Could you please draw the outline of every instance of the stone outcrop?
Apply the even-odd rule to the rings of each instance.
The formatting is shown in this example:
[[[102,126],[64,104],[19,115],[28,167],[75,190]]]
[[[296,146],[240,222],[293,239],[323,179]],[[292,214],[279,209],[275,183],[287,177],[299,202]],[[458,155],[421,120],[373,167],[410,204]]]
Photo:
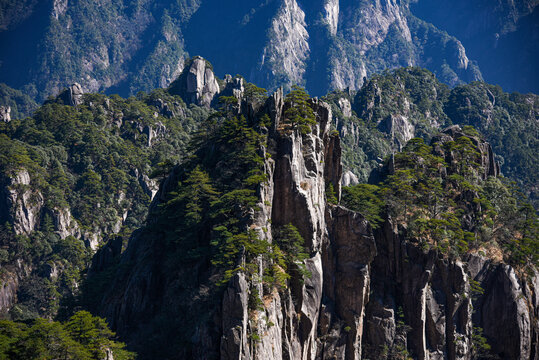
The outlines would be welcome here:
[[[190,63],[186,65],[183,71],[177,80],[172,83],[170,87],[170,92],[181,96],[188,103],[209,107],[212,103],[216,94],[220,92],[220,88],[212,69],[208,62],[200,56],[197,56],[192,59]]]
[[[2,269],[2,273],[0,276],[1,285],[0,286],[0,314],[4,314],[8,312],[16,302],[17,298],[17,294],[21,280],[22,280],[29,275],[32,269],[20,259],[17,259],[14,264],[0,267]]]
[[[56,20],[66,12],[68,5],[68,0],[54,0],[53,4],[52,15]]]
[[[44,199],[42,194],[38,190],[32,189],[30,174],[25,170],[19,170],[11,174],[10,178],[6,179],[3,184],[0,205],[0,216],[4,222],[8,221],[12,224],[14,232],[19,235],[23,234],[27,235],[36,229],[40,222],[41,210],[44,204]]]
[[[262,52],[262,56],[260,65],[256,65],[252,72],[257,83],[264,84],[276,77],[287,77],[289,80],[287,85],[302,83],[306,69],[306,62],[310,52],[309,43],[309,34],[306,28],[305,13],[295,0],[282,0],[280,6],[272,20],[268,32],[268,41]]]
[[[11,121],[11,107],[9,106],[0,106],[0,121],[6,122],[6,123]]]
[[[80,237],[81,235],[81,231],[76,221],[72,216],[70,210],[67,208],[64,209],[60,208],[54,208],[52,211],[52,216],[57,235],[58,234],[62,240],[63,239],[69,236]]]
[[[80,105],[83,101],[82,97],[84,93],[82,87],[79,83],[74,83],[59,95],[59,98],[63,100],[64,104],[74,106]]]
[[[352,115],[352,110],[350,100],[349,100],[346,98],[339,98],[338,103],[340,109],[344,117],[351,117]]]
[[[292,278],[288,287],[265,292],[261,282],[251,280],[240,271],[234,275],[221,293],[211,291],[211,270],[200,264],[178,269],[174,276],[163,270],[164,247],[161,239],[148,229],[134,234],[120,262],[130,267],[115,281],[103,302],[102,312],[121,335],[134,341],[144,341],[144,334],[153,332],[152,317],[163,317],[163,307],[171,308],[168,315],[188,322],[186,312],[204,311],[207,317],[203,322],[197,314],[190,345],[191,350],[178,353],[178,358],[265,359],[326,359],[397,358],[407,352],[415,359],[472,359],[474,336],[481,327],[494,353],[505,359],[532,359],[536,357],[538,325],[537,275],[526,282],[511,267],[474,255],[462,260],[451,259],[406,240],[402,226],[387,218],[380,228],[373,230],[363,215],[326,202],[326,190],[331,183],[339,198],[342,175],[340,140],[330,132],[331,110],[327,104],[313,99],[310,104],[318,120],[311,133],[303,134],[283,126],[284,104],[282,91],[277,91],[267,101],[265,109],[274,122],[268,131],[268,143],[261,148],[267,180],[259,186],[259,210],[252,212],[245,226],[270,243],[273,231],[283,225],[293,224],[304,238],[309,257],[304,264],[311,275],[302,282]],[[154,210],[177,182],[181,170],[178,166],[161,185],[152,205]],[[488,148],[479,143],[487,174],[497,175],[491,168]],[[461,129],[451,128],[440,136],[457,137]],[[258,276],[262,278],[266,265],[260,258],[257,262]],[[240,254],[236,264],[240,268],[245,265],[244,254]],[[473,279],[484,289],[483,293],[474,292]],[[178,278],[186,279],[188,284],[177,284]],[[185,290],[175,292],[178,285]]]
[[[389,68],[413,65],[427,67],[452,85],[482,78],[475,61],[487,71],[486,79],[513,90],[530,91],[537,89],[535,85],[532,41],[514,42],[512,36],[522,39],[534,38],[537,2],[533,0],[516,2],[504,0],[490,6],[484,2],[472,3],[460,0],[457,6],[429,1],[402,1],[286,0],[242,2],[227,8],[218,0],[202,0],[181,5],[173,1],[154,7],[137,8],[136,3],[130,3],[115,12],[115,16],[110,17],[109,11],[82,8],[81,3],[65,0],[52,0],[46,5],[27,4],[28,10],[10,14],[9,7],[3,21],[4,29],[13,26],[13,39],[27,40],[23,31],[33,25],[38,27],[28,46],[35,49],[47,38],[51,46],[39,48],[37,55],[45,60],[33,68],[20,69],[15,43],[6,45],[3,82],[20,77],[20,84],[35,83],[42,99],[68,85],[65,81],[78,81],[86,91],[104,91],[121,88],[130,94],[168,85],[183,71],[187,53],[203,55],[223,69],[233,69],[247,79],[271,90],[298,83],[306,84],[312,94],[321,94],[333,89],[360,89],[365,77]],[[93,30],[89,23],[101,29],[102,34],[91,47],[85,41]],[[102,7],[109,10],[114,8],[112,0],[106,0]],[[172,14],[170,20],[160,19],[164,13]],[[505,66],[501,72],[492,58]],[[472,48],[475,60],[464,50]],[[519,56],[504,57],[513,50]],[[479,12],[484,21],[475,21]],[[519,69],[518,60],[525,65]],[[512,71],[521,75],[511,77]],[[50,67],[61,62],[63,66]]]
[[[342,185],[343,187],[357,185],[359,182],[357,176],[350,171],[348,170],[343,173],[342,181]]]
[[[455,141],[462,136],[466,136],[470,138],[474,146],[479,150],[480,156],[480,162],[479,167],[482,171],[480,175],[483,180],[487,179],[490,176],[496,176],[500,175],[500,165],[495,159],[493,151],[491,146],[488,142],[484,141],[477,136],[465,134],[459,125],[455,125],[443,130],[441,134],[433,138],[432,141],[435,151],[438,155],[443,156],[448,164],[454,164],[459,160],[454,158],[454,156],[451,152],[447,152],[442,149],[444,143],[451,141]]]

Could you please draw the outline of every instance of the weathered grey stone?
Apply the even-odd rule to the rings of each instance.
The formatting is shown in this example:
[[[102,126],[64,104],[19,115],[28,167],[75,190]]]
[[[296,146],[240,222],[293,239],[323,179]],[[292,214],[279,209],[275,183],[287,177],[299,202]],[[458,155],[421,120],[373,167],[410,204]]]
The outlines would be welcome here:
[[[260,257],[254,260],[254,275],[250,279],[240,271],[230,281],[217,308],[210,311],[214,321],[197,324],[192,340],[196,348],[190,356],[194,358],[293,360],[333,359],[393,358],[405,349],[416,359],[450,359],[471,360],[473,327],[483,327],[485,336],[497,354],[506,359],[533,359],[537,347],[538,279],[537,275],[525,284],[509,266],[497,264],[478,255],[467,255],[464,262],[442,256],[435,250],[426,250],[405,238],[406,227],[387,218],[375,232],[361,214],[326,203],[326,186],[331,183],[339,194],[342,181],[341,149],[338,138],[330,133],[331,113],[327,104],[316,100],[310,102],[318,121],[309,135],[282,126],[284,102],[282,90],[272,95],[265,105],[274,123],[271,130],[265,130],[269,137],[260,150],[267,179],[257,190],[259,211],[252,210],[245,220],[245,226],[269,243],[273,241],[272,232],[281,225],[294,224],[304,238],[310,255],[305,264],[312,276],[301,280],[293,277],[287,287],[265,289],[260,281],[268,264]],[[169,289],[178,286],[172,276],[160,271],[163,247],[161,239],[137,232],[131,239],[128,249],[122,256],[122,262],[130,265],[124,278],[115,282],[114,291],[104,302],[107,315],[120,333],[139,332],[137,319],[155,316],[163,299],[176,303]],[[150,213],[156,210],[176,184],[181,170],[178,166],[162,184],[152,203]],[[181,308],[190,308],[209,290],[203,279],[192,283],[195,298]],[[484,167],[492,167],[488,147],[478,140],[477,144],[485,158]],[[459,134],[460,129],[453,128],[440,135],[438,141],[448,141]],[[484,295],[472,293],[471,278],[479,282],[484,290]],[[249,293],[262,301],[255,309],[249,307]],[[108,263],[113,251],[101,255],[102,263]],[[239,254],[236,266],[240,269],[244,264],[244,254]],[[200,264],[179,271],[195,272]],[[435,151],[443,151],[443,147],[434,143]],[[199,271],[194,278],[204,278]],[[151,297],[160,290],[158,299]]]
[[[54,0],[53,5],[53,9],[52,14],[56,20],[66,12],[68,5],[68,0]]]
[[[494,351],[502,356],[502,358],[512,360],[519,360],[530,359],[532,347],[531,339],[532,327],[530,316],[530,312],[525,295],[514,270],[509,265],[499,265],[495,271],[495,276],[491,283],[485,291],[485,295],[483,304],[481,308],[482,322],[484,333],[488,339],[492,339],[491,344]],[[534,311],[538,311],[536,307]]]
[[[81,104],[83,100],[82,99],[84,93],[80,84],[79,83],[75,83],[72,85],[60,95],[66,105],[76,106]]]
[[[220,91],[219,85],[211,68],[211,66],[206,60],[199,56],[192,58],[190,63],[186,65],[181,74],[170,86],[169,90],[171,93],[180,95],[186,103],[190,104],[192,103],[203,106],[210,107],[216,96]]]
[[[276,74],[282,74],[288,77],[290,84],[301,84],[306,70],[306,64],[309,54],[309,36],[305,19],[305,14],[298,4],[296,0],[283,0],[276,14],[271,20],[270,26],[268,30],[267,42],[262,51],[260,64],[256,64],[252,71],[256,83],[263,84],[268,77],[272,77]]]
[[[44,199],[40,191],[32,189],[30,175],[25,169],[18,171],[12,175],[7,184],[4,184],[4,189],[5,203],[0,205],[3,209],[0,211],[8,215],[8,219],[13,226],[14,233],[28,235],[37,228],[39,224],[41,212],[44,203]]]
[[[0,106],[0,121],[6,122],[6,123],[11,121],[11,107],[9,106]]]
[[[223,334],[221,338],[221,344],[220,357],[222,360],[251,359],[248,343],[247,334],[248,312],[248,294],[249,288],[244,274],[238,272],[231,280],[223,298],[222,310],[223,316],[222,324]]]
[[[338,103],[340,110],[345,117],[351,117],[352,115],[352,111],[351,104],[349,100],[345,98],[339,98]]]
[[[454,141],[463,136],[468,136],[479,151],[481,157],[481,161],[479,169],[482,170],[480,174],[483,180],[487,179],[490,176],[496,176],[500,175],[500,167],[498,162],[496,161],[490,144],[475,136],[466,135],[460,127],[459,125],[453,125],[443,130],[442,134],[434,137],[430,143],[434,145],[434,149],[437,155],[444,157],[448,164],[454,164],[460,160],[454,158],[451,152],[445,152],[441,145],[449,141]]]
[[[63,239],[69,236],[80,237],[81,233],[80,229],[77,223],[73,218],[69,209],[69,208],[62,209],[60,208],[56,208],[52,210],[52,215],[54,222],[56,233]]]
[[[346,171],[345,171],[342,177],[342,185],[343,187],[356,185],[360,182],[359,181],[356,175],[350,171],[348,170]]]

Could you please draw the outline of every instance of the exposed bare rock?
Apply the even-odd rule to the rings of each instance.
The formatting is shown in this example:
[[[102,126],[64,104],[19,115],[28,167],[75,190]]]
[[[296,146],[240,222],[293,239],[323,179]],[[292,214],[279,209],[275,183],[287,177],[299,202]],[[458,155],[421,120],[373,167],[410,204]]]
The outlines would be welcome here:
[[[185,59],[182,57],[180,57],[176,64],[172,63],[171,64],[167,63],[164,65],[161,71],[161,75],[159,81],[159,87],[165,88],[169,86],[181,73],[184,67],[185,63]],[[178,39],[173,39],[176,40]]]
[[[219,85],[211,67],[207,61],[199,56],[197,56],[192,59],[190,64],[187,64],[179,78],[171,84],[170,91],[183,97],[186,102],[209,107],[215,96],[220,90]]]
[[[82,97],[84,93],[82,88],[80,84],[78,83],[74,83],[67,89],[58,96],[63,100],[65,104],[69,105],[74,106],[80,105],[83,102]]]
[[[351,171],[348,170],[344,172],[342,179],[342,185],[343,187],[356,185],[360,182],[359,181],[356,175],[351,172]]]
[[[0,289],[0,314],[6,314],[16,302],[17,298],[17,294],[21,280],[31,272],[31,268],[18,258],[12,266],[4,266],[0,267],[2,271],[0,277],[1,282]]]
[[[352,43],[357,46],[361,53],[365,53],[368,49],[381,43],[385,38],[391,25],[396,26],[406,41],[411,42],[411,36],[407,21],[402,9],[397,1],[392,0],[386,1],[362,1],[360,6],[361,12],[356,10],[356,5],[349,4],[348,6],[341,9],[343,26],[350,32],[349,38]]]
[[[147,134],[148,140],[148,146],[151,147],[153,143],[154,139],[162,137],[164,137],[166,133],[167,129],[165,125],[160,121],[153,126],[146,125],[143,129],[143,133]]]
[[[296,0],[283,0],[279,9],[271,22],[271,26],[268,30],[268,42],[263,50],[261,62],[252,72],[255,78],[261,80],[256,82],[262,84],[267,83],[269,79],[277,78],[284,75],[288,78],[288,85],[302,83],[306,67],[306,61],[309,55],[309,35],[306,28],[305,15],[304,11],[300,8]]]
[[[225,83],[224,88],[219,95],[226,96],[234,96],[240,101],[242,97],[245,90],[244,81],[243,77],[234,77],[234,78],[230,75],[226,75],[224,81],[225,79]]]
[[[68,5],[68,0],[54,0],[53,5],[53,9],[52,14],[56,20],[66,12]]]
[[[0,205],[0,213],[4,214],[11,223],[16,234],[23,234],[27,235],[36,229],[39,224],[41,212],[44,201],[42,194],[38,191],[32,188],[29,172],[23,169],[12,174],[3,187],[3,196],[4,200]]]
[[[340,109],[342,113],[345,117],[349,117],[353,115],[352,114],[351,104],[349,100],[345,98],[339,98],[338,103]]]
[[[337,207],[329,210],[330,222],[329,232],[330,240],[324,249],[324,293],[334,308],[336,317],[333,318],[334,328],[339,328],[343,323],[345,328],[341,335],[346,337],[346,347],[345,354],[346,359],[360,359],[362,355],[362,344],[365,319],[366,304],[369,302],[371,277],[370,264],[376,255],[376,245],[368,222],[360,215],[341,207]]]
[[[390,115],[384,120],[379,124],[380,129],[390,134],[393,140],[397,145],[399,150],[412,138],[414,137],[415,133],[415,127],[409,120],[407,116],[401,115]]]
[[[223,322],[222,327],[224,331],[222,336],[221,343],[220,357],[222,360],[245,359],[250,359],[250,349],[248,345],[247,331],[248,319],[248,284],[243,274],[239,273],[232,278],[228,287],[224,294],[222,307],[223,315]]]
[[[11,121],[11,107],[9,106],[0,106],[0,121],[6,122],[6,123]]]
[[[337,34],[340,14],[339,0],[325,0],[324,6],[325,14],[325,19],[328,26],[331,34],[335,36]]]
[[[58,235],[63,239],[68,236],[81,237],[81,232],[77,223],[74,218],[73,218],[69,209],[65,209],[55,208],[53,211],[53,216],[55,228]]]
[[[296,226],[305,240],[310,251],[319,251],[324,237],[327,236],[324,215],[325,202],[324,155],[324,137],[329,130],[329,122],[325,121],[317,125],[311,134],[301,135],[296,131],[284,136],[277,135],[277,150],[274,180],[275,184],[273,206],[272,223],[276,226],[282,226],[291,223]]]
[[[326,203],[326,187],[332,183],[339,197],[342,180],[340,139],[330,132],[331,112],[327,104],[313,99],[310,104],[318,120],[311,133],[304,134],[283,125],[284,104],[282,91],[278,91],[268,99],[265,106],[273,121],[271,129],[262,128],[269,140],[260,149],[267,178],[258,188],[258,211],[252,210],[245,220],[245,227],[255,231],[259,237],[271,243],[274,229],[292,223],[305,239],[309,257],[304,263],[311,276],[301,280],[292,278],[288,287],[265,289],[261,281],[266,265],[260,256],[253,264],[255,275],[250,278],[238,271],[220,293],[211,291],[210,269],[202,262],[192,262],[188,267],[175,269],[174,276],[163,270],[164,247],[162,238],[146,230],[134,233],[120,263],[130,265],[113,284],[103,303],[103,312],[121,335],[129,334],[139,342],[154,316],[163,316],[163,309],[173,309],[166,313],[182,319],[190,318],[185,313],[205,309],[205,321],[197,313],[191,341],[192,352],[178,354],[179,358],[201,358],[282,360],[396,358],[406,350],[414,358],[471,360],[475,327],[481,327],[494,352],[503,358],[529,360],[536,358],[538,323],[537,274],[525,283],[511,267],[470,254],[463,261],[441,255],[435,249],[427,250],[405,237],[406,228],[389,218],[375,231],[360,213]],[[178,182],[181,167],[176,167],[162,183],[149,212],[155,211]],[[483,167],[491,167],[489,148],[476,138],[484,159]],[[449,141],[462,132],[453,128],[440,135],[440,141]],[[115,251],[110,249],[100,253],[99,264],[107,264]],[[472,292],[472,278],[484,289],[483,295]],[[235,266],[240,269],[245,266],[244,253],[240,252]],[[181,274],[188,284],[178,283]]]
[[[474,146],[478,148],[481,158],[481,163],[479,169],[482,169],[481,176],[484,179],[490,176],[497,177],[500,173],[500,164],[496,161],[490,144],[476,136],[465,134],[459,125],[453,125],[443,131],[441,135],[437,136],[432,139],[432,143],[435,144],[435,150],[440,156],[444,156],[447,163],[449,164],[453,164],[457,161],[450,152],[446,153],[440,146],[449,141],[454,141],[463,136],[470,137]]]
[[[530,309],[528,305],[529,299],[525,295],[519,280],[516,275],[514,269],[506,265],[501,265],[497,267],[490,285],[487,289],[481,309],[481,313],[483,321],[483,327],[485,336],[495,340],[491,343],[497,353],[501,354],[504,359],[516,360],[519,359],[530,359],[532,352],[532,329]]]
[[[333,65],[331,72],[329,87],[331,89],[342,89],[349,88],[352,90],[357,90],[361,88],[368,74],[367,69],[364,62],[360,62],[358,66],[350,59],[346,57],[341,57],[334,60],[332,65]],[[341,44],[337,44],[335,45],[339,52],[343,52],[345,47]]]

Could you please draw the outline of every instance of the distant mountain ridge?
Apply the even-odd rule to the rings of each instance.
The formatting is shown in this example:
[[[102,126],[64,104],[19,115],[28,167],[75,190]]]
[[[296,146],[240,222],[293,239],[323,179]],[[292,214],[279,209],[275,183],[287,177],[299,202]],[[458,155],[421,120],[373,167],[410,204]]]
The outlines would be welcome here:
[[[440,12],[424,15],[429,8],[445,8],[424,0],[410,5],[408,1],[293,0],[237,1],[232,5],[216,0],[136,1],[104,0],[98,4],[87,0],[49,0],[41,2],[27,0],[21,1],[4,1],[0,6],[0,81],[41,101],[75,82],[80,83],[85,91],[115,93],[126,96],[158,87],[166,87],[180,74],[189,55],[201,55],[212,62],[216,75],[223,77],[225,72],[245,74],[247,80],[272,90],[282,85],[303,84],[313,95],[322,95],[333,89],[359,89],[365,78],[388,68],[414,65],[428,68],[449,85],[483,79],[475,58],[485,59],[490,56],[489,47],[478,53],[475,45],[483,42],[483,37],[492,36],[490,28],[468,35],[476,42],[463,41],[474,49],[471,59],[460,41],[461,32],[456,31],[455,26],[461,27],[474,21],[472,9],[462,17],[453,16],[455,23],[440,22]],[[491,75],[499,84],[512,90],[534,91],[532,58],[522,60],[529,66],[513,67],[503,64],[507,77],[496,77],[491,64],[485,63],[487,82]],[[500,6],[490,17],[510,27],[504,34],[535,34],[537,26],[533,21],[523,25],[518,21],[508,22],[505,17],[529,17],[538,2],[521,0],[513,8]],[[533,43],[519,47],[520,52],[534,48]],[[501,34],[502,41],[510,36]],[[431,20],[441,28],[429,24]]]

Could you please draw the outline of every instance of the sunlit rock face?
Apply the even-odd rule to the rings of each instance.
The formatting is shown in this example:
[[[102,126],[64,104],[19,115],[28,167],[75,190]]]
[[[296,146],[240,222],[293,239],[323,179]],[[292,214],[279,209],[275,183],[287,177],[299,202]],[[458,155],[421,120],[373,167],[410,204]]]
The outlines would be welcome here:
[[[525,281],[512,267],[478,255],[467,255],[460,260],[443,257],[434,249],[426,250],[404,238],[401,225],[388,216],[376,231],[360,213],[326,202],[326,190],[331,183],[338,198],[343,180],[340,140],[330,129],[332,115],[329,105],[317,100],[309,101],[318,121],[310,133],[302,134],[298,131],[282,131],[285,108],[284,93],[280,90],[271,95],[264,106],[273,121],[267,130],[268,140],[260,150],[264,157],[264,169],[267,179],[259,187],[257,208],[251,214],[245,225],[263,239],[272,242],[272,229],[292,223],[304,239],[309,257],[303,262],[311,275],[302,281],[291,280],[290,286],[265,290],[262,284],[240,271],[233,276],[216,298],[205,299],[211,288],[211,271],[202,263],[179,269],[174,277],[164,270],[162,263],[166,257],[159,235],[148,231],[134,234],[121,262],[125,267],[111,285],[103,301],[102,312],[123,337],[142,341],[141,335],[154,332],[155,321],[162,318],[163,305],[167,303],[168,316],[176,316],[195,326],[196,336],[190,339],[190,349],[178,354],[178,358],[265,359],[348,359],[379,358],[405,350],[418,359],[471,359],[476,328],[482,328],[493,346],[493,351],[509,359],[533,359],[537,342],[537,323],[533,320],[537,310],[537,274]],[[498,170],[488,143],[472,136],[481,156],[482,176],[497,176]],[[464,133],[457,125],[446,130],[433,140],[436,153],[450,163],[452,155],[436,144],[453,141]],[[154,200],[154,209],[176,185],[180,171],[177,167],[162,184]],[[198,276],[188,275],[189,286],[178,293],[177,277],[194,273]],[[255,262],[258,276],[262,277],[267,265],[261,258]],[[480,295],[474,290],[478,285],[484,290]],[[245,259],[240,256],[238,266],[245,265]],[[346,182],[352,182],[350,174],[345,174]]]
[[[233,6],[218,0],[153,1],[119,6],[114,0],[103,0],[98,8],[89,0],[77,1],[57,0],[36,4],[29,2],[26,13],[6,5],[6,16],[0,22],[0,42],[4,50],[0,56],[1,81],[14,88],[25,88],[29,95],[41,101],[76,82],[83,92],[108,91],[126,96],[158,87],[168,87],[188,65],[195,71],[203,71],[186,60],[199,54],[215,65],[214,74],[222,79],[226,73],[243,75],[247,80],[273,91],[282,86],[288,88],[294,84],[305,85],[311,94],[320,96],[333,89],[359,89],[367,77],[385,69],[413,65],[426,67],[437,74],[443,81],[452,85],[481,79],[481,73],[459,40],[421,20],[411,12],[407,1],[341,0],[277,0],[237,1]],[[206,95],[213,92],[213,79],[206,79]],[[18,41],[26,44],[25,52],[17,48]],[[209,95],[197,100],[208,102]],[[40,46],[46,40],[47,47]]]

